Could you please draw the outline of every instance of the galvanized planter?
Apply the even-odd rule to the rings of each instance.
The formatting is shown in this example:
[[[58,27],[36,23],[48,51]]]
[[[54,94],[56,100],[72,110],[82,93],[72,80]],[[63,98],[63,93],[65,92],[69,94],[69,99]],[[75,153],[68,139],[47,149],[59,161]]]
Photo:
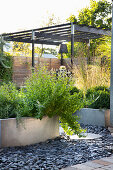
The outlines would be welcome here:
[[[23,146],[37,143],[45,141],[49,139],[55,138],[55,137],[59,136],[59,120],[58,116],[56,116],[52,118],[45,117],[41,120],[33,118],[22,118],[22,122],[18,124],[15,118],[5,119],[0,119],[0,147],[4,147],[19,146]]]

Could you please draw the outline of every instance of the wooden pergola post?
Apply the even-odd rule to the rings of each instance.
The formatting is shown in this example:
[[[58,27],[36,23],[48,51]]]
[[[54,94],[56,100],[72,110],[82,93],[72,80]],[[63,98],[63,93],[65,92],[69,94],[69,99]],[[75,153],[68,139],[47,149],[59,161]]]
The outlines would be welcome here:
[[[74,25],[75,24],[71,23],[71,64],[73,67],[73,63],[74,53]]]
[[[113,0],[112,1],[112,36],[111,49],[111,78],[110,91],[110,125],[113,126]]]

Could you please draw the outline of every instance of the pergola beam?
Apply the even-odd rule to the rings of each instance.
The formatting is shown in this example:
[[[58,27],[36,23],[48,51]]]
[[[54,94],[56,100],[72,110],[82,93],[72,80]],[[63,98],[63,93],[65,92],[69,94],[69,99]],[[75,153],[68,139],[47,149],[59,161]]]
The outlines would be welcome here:
[[[75,23],[74,28],[75,26],[75,31],[80,31],[86,33],[91,33],[98,34],[102,35],[111,36],[111,32],[112,31],[108,30],[103,29],[105,30],[98,28],[94,28],[85,26],[77,25]]]
[[[83,34],[81,35],[74,35],[75,38],[80,39],[93,39],[102,38],[102,35],[98,35],[92,34],[93,35],[89,34]]]

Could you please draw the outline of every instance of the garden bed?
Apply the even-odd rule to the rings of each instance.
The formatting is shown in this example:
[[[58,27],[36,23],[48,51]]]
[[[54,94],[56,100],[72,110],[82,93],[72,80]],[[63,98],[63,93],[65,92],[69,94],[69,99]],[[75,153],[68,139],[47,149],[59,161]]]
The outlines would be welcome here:
[[[5,170],[12,169],[29,170],[33,169],[44,170],[58,170],[67,167],[78,164],[84,163],[90,160],[100,159],[101,158],[110,156],[112,153],[111,147],[113,146],[113,138],[110,134],[110,133],[107,129],[103,127],[91,126],[83,126],[83,128],[87,129],[87,132],[90,133],[98,134],[102,136],[101,138],[92,140],[84,140],[72,141],[63,137],[59,137],[54,139],[55,140],[49,140],[45,142],[40,143],[33,145],[26,146],[20,147],[4,148],[0,150],[0,156],[1,154],[0,161],[0,169]]]
[[[79,124],[80,122],[80,124],[83,123],[85,125],[94,125],[108,127],[110,124],[110,109],[105,110],[103,109],[94,109],[88,108],[85,108],[81,109],[82,110],[76,112],[76,113],[80,118]]]
[[[55,137],[59,136],[59,120],[58,116],[54,116],[53,118],[49,118],[46,116],[41,120],[33,118],[22,118],[21,121],[22,119],[21,123],[17,124],[17,122],[15,118],[5,119],[0,119],[0,146],[2,147],[19,146],[23,146],[37,143],[45,141],[49,139],[55,138]]]

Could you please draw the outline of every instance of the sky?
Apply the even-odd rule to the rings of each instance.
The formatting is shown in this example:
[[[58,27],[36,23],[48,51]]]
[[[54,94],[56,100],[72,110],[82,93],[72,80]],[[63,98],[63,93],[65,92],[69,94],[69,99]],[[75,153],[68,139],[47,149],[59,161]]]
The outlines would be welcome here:
[[[78,10],[90,5],[89,4],[90,0],[0,0],[0,34],[6,32],[6,33],[29,29],[38,28],[42,26],[43,24],[47,22],[48,16],[51,16],[53,13],[57,18],[59,17],[61,23],[65,23],[66,19],[72,14],[77,15]]]
[[[7,32],[6,33],[24,30],[28,29],[32,29],[41,27],[43,24],[47,22],[49,16],[50,17],[53,13],[57,18],[59,17],[61,23],[65,23],[67,18],[72,14],[77,16],[79,10],[86,7],[90,5],[90,0],[0,0],[0,34],[3,33]]]

